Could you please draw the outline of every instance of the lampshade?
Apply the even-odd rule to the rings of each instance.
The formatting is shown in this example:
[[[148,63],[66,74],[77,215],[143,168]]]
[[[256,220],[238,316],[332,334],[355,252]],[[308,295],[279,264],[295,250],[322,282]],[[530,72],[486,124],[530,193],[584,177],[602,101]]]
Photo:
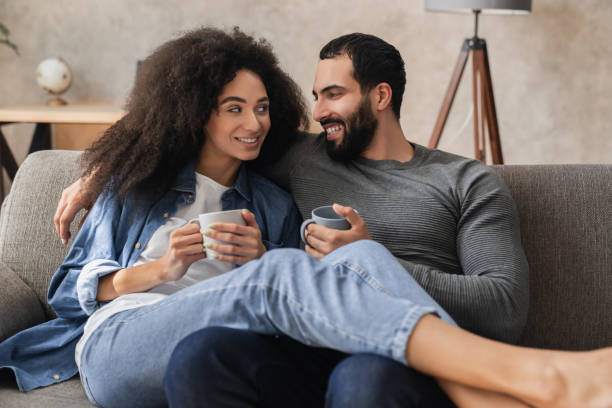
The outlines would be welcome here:
[[[425,7],[426,11],[459,12],[471,12],[474,10],[480,10],[484,13],[495,14],[523,14],[531,12],[531,0],[425,0]]]

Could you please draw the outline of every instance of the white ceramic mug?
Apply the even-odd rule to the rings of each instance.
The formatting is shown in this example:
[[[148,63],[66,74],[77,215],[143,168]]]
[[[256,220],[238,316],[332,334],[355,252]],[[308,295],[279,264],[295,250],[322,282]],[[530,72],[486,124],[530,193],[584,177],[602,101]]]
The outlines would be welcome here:
[[[218,223],[231,223],[246,226],[246,223],[242,215],[242,208],[237,210],[232,210],[200,214],[197,218],[190,221],[190,223],[198,223],[202,231],[205,231],[210,225]],[[226,242],[218,241],[210,237],[204,236],[204,245],[209,243],[230,244]],[[205,248],[206,253],[208,258],[218,253],[210,248]]]

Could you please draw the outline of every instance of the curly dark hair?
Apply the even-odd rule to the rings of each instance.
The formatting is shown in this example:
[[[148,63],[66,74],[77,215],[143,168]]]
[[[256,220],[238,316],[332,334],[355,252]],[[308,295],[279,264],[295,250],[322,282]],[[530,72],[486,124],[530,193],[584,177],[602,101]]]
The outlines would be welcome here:
[[[271,127],[258,158],[247,163],[252,168],[264,167],[279,158],[299,135],[299,128],[308,124],[307,110],[300,88],[281,68],[270,44],[264,39],[256,40],[236,27],[229,33],[213,28],[205,27],[188,32],[179,38],[167,42],[158,48],[142,63],[126,106],[126,115],[107,130],[102,137],[83,153],[81,160],[84,177],[89,177],[88,187],[93,193],[114,192],[123,200],[128,193],[156,200],[169,190],[177,175],[187,162],[197,159],[205,138],[204,127],[217,104],[219,96],[226,84],[232,81],[239,70],[245,69],[256,73],[264,83],[270,102]]]

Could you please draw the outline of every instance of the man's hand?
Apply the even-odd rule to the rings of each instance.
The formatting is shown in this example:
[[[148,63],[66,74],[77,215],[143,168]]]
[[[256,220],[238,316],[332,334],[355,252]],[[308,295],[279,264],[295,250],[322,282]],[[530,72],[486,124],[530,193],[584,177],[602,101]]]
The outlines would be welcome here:
[[[89,209],[93,204],[96,197],[91,194],[86,188],[86,182],[81,177],[78,180],[63,190],[62,195],[58,204],[54,217],[54,222],[57,234],[65,245],[70,237],[70,224],[75,217],[78,211],[84,208]]]
[[[229,244],[210,244],[209,248],[217,252],[216,259],[241,265],[251,260],[261,257],[266,251],[265,247],[262,240],[262,235],[256,222],[255,215],[247,210],[243,210],[242,215],[247,224],[246,226],[230,223],[217,223],[205,232],[207,236],[219,241],[226,242]]]
[[[364,239],[371,239],[365,222],[352,208],[334,204],[333,207],[335,212],[345,218],[352,227],[348,230],[337,230],[333,229],[313,223],[306,228],[305,234],[308,244],[305,249],[307,253],[319,259],[336,249],[349,243]]]

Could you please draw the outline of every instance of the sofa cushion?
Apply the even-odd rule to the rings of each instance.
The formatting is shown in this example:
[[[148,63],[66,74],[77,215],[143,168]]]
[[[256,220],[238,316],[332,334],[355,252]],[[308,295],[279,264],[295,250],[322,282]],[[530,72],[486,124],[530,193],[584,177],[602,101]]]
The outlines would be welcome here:
[[[52,385],[48,387],[36,389],[26,393],[21,393],[16,386],[13,374],[8,370],[4,370],[0,369],[0,406],[4,407],[19,408],[31,408],[35,407],[54,408],[70,408],[93,407],[86,396],[78,376],[64,382]]]
[[[55,316],[46,302],[46,293],[51,277],[64,258],[70,244],[64,246],[56,235],[53,220],[55,210],[63,189],[78,178],[78,158],[81,152],[54,150],[35,152],[28,156],[18,170],[9,194],[4,200],[0,217],[0,260],[13,271],[34,291],[47,313],[48,318]],[[75,230],[82,215],[74,220],[71,230]]]
[[[530,304],[527,325],[519,344],[530,346],[571,350],[588,349],[612,345],[612,320],[609,315],[612,308],[612,171],[612,165],[507,165],[493,167],[509,187],[517,206],[520,219],[522,242],[530,267]]]
[[[25,329],[45,321],[45,313],[39,300],[33,291],[11,270],[7,266],[0,262],[0,342],[21,330]]]

